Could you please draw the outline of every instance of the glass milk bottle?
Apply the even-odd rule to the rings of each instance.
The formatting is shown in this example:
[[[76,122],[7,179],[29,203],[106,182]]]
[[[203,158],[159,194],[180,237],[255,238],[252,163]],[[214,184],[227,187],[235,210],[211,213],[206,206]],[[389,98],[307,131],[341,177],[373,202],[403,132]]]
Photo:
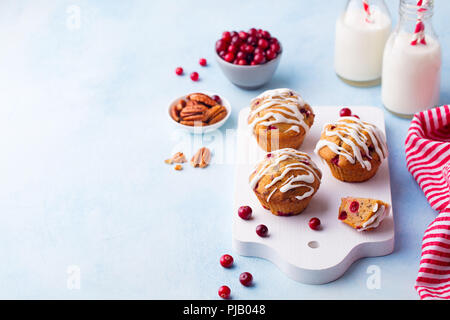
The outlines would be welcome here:
[[[436,106],[439,102],[442,57],[440,43],[432,27],[433,1],[401,0],[400,5],[400,18],[398,26],[388,40],[384,54],[384,61],[382,79],[382,101],[386,108],[397,115],[410,118],[413,114]]]
[[[387,40],[391,31],[391,18],[387,8],[383,0],[349,0],[344,12],[338,19],[336,23],[335,46],[335,71],[340,78],[347,83],[358,86],[372,86],[380,83],[382,69],[383,51]]]

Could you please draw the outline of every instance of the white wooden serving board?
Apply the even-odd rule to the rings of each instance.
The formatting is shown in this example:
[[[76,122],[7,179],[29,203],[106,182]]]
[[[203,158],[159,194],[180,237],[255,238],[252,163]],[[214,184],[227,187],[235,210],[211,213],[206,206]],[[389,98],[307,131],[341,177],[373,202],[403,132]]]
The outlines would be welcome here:
[[[309,154],[322,171],[323,176],[320,188],[306,209],[300,215],[289,217],[280,217],[273,215],[261,206],[248,183],[249,176],[257,162],[266,154],[258,145],[247,126],[248,108],[242,110],[239,115],[237,142],[237,160],[235,194],[233,217],[233,248],[239,255],[261,257],[272,262],[291,278],[302,283],[321,284],[335,280],[344,274],[353,262],[361,258],[386,255],[392,253],[394,246],[394,230],[393,209],[377,229],[364,232],[358,232],[337,219],[340,200],[344,196],[369,197],[378,199],[392,204],[388,159],[384,160],[375,177],[364,183],[345,183],[334,178],[326,165],[313,152],[316,143],[319,139],[324,124],[335,121],[339,116],[340,107],[332,106],[317,106],[313,108],[316,115],[315,121],[300,150]],[[350,109],[363,120],[375,124],[384,132],[385,128],[383,111],[377,108],[366,106],[354,106]],[[249,205],[253,210],[253,218],[247,221],[240,219],[236,211],[243,205]],[[265,224],[269,230],[269,236],[263,239],[256,234],[255,229],[258,224]],[[321,221],[322,229],[318,231],[311,230],[307,224],[312,217],[318,217]]]

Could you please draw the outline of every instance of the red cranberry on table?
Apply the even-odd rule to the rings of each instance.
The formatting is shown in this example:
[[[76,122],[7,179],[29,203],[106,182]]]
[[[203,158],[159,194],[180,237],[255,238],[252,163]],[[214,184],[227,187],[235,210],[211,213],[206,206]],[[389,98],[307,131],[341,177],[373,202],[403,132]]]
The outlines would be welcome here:
[[[199,77],[199,74],[196,72],[192,72],[190,76],[191,80],[194,81],[198,81]]]
[[[348,108],[342,108],[339,113],[341,117],[347,117],[352,115],[352,113],[350,109]]]
[[[199,64],[202,66],[206,66],[207,64],[207,60],[205,58],[201,58],[199,61]]]
[[[241,283],[243,285],[249,287],[247,286],[251,286],[253,278],[252,274],[248,272],[244,272],[240,274],[239,280]]]
[[[218,291],[218,295],[222,298],[224,299],[228,299],[230,297],[231,291],[229,287],[227,286],[221,286]]]
[[[233,258],[231,255],[225,254],[221,256],[220,260],[220,264],[224,267],[226,268],[230,268],[233,264],[234,259]]]
[[[182,67],[178,67],[175,69],[175,73],[178,75],[182,75],[183,73],[183,68]]]
[[[244,220],[249,220],[251,218],[252,212],[252,211],[251,207],[247,206],[242,206],[238,209],[238,213],[239,217],[243,219]]]
[[[258,235],[258,236],[262,237],[266,237],[268,234],[268,230],[267,226],[266,226],[262,224],[261,224],[256,227],[256,232]]]
[[[309,220],[309,224],[310,228],[314,230],[318,230],[320,229],[320,225],[321,223],[319,219],[314,217]]]

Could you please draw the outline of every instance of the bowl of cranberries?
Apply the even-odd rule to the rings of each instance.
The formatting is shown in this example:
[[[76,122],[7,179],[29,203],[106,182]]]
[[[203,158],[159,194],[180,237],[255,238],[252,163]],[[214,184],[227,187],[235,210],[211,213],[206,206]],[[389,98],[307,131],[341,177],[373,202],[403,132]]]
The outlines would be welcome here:
[[[267,83],[272,77],[279,64],[282,53],[281,45],[277,38],[271,36],[270,32],[260,29],[251,28],[250,30],[237,32],[235,31],[227,31],[223,32],[221,39],[217,40],[215,45],[216,57],[219,65],[224,74],[231,82],[240,87],[251,89],[260,87]]]

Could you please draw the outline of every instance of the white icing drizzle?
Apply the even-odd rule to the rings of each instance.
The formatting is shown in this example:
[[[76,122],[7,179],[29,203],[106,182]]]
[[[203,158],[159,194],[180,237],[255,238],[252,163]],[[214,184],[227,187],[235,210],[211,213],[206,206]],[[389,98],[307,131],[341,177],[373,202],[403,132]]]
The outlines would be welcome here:
[[[300,126],[304,128],[305,132],[309,132],[309,127],[305,120],[306,116],[299,111],[298,106],[304,107],[305,103],[299,94],[292,90],[285,88],[270,90],[264,92],[250,102],[253,104],[255,100],[260,99],[261,103],[258,107],[250,111],[249,119],[254,117],[253,121],[249,124],[249,127],[252,131],[256,125],[260,124],[268,127],[274,124],[281,123],[288,123],[293,125],[285,132],[292,130],[300,133]],[[268,109],[272,109],[261,117],[255,116],[260,112]],[[272,118],[275,120],[268,120]]]
[[[350,163],[355,164],[357,160],[362,167],[369,171],[371,170],[371,165],[370,161],[364,160],[361,148],[370,160],[371,158],[367,143],[368,139],[364,134],[365,131],[369,136],[373,144],[375,152],[376,152],[381,160],[388,156],[388,151],[385,137],[382,131],[372,124],[366,123],[355,117],[340,117],[337,122],[324,125],[325,134],[327,137],[336,136],[341,140],[352,148],[352,153],[333,142],[323,139],[319,140],[314,151],[318,156],[320,151],[323,147],[327,147],[336,154],[344,156]],[[325,129],[327,125],[332,125],[337,128],[333,131]],[[348,122],[344,120],[350,120],[353,122]],[[349,138],[350,136],[353,140]]]
[[[387,208],[383,205],[381,205],[376,212],[370,219],[363,223],[362,228],[356,230],[360,232],[373,228],[377,228],[380,224],[383,219],[388,215],[390,206]]]
[[[288,129],[284,132],[294,131],[298,133],[300,132],[300,127],[295,125],[292,126]]]
[[[274,170],[279,170],[281,162],[288,159],[296,159],[298,162],[283,166],[281,174],[273,179],[271,183],[265,186],[267,190],[279,182],[290,172],[294,170],[301,170],[306,171],[306,173],[291,176],[279,186],[273,189],[266,201],[269,202],[273,194],[277,191],[284,193],[294,188],[305,187],[310,189],[300,196],[295,196],[299,200],[305,199],[314,193],[314,188],[310,186],[316,179],[320,181],[321,177],[317,174],[316,170],[321,173],[320,169],[316,165],[307,154],[291,148],[286,148],[270,152],[266,154],[266,158],[269,154],[272,160],[261,166],[255,173],[250,182],[251,189],[254,189],[263,176]]]

